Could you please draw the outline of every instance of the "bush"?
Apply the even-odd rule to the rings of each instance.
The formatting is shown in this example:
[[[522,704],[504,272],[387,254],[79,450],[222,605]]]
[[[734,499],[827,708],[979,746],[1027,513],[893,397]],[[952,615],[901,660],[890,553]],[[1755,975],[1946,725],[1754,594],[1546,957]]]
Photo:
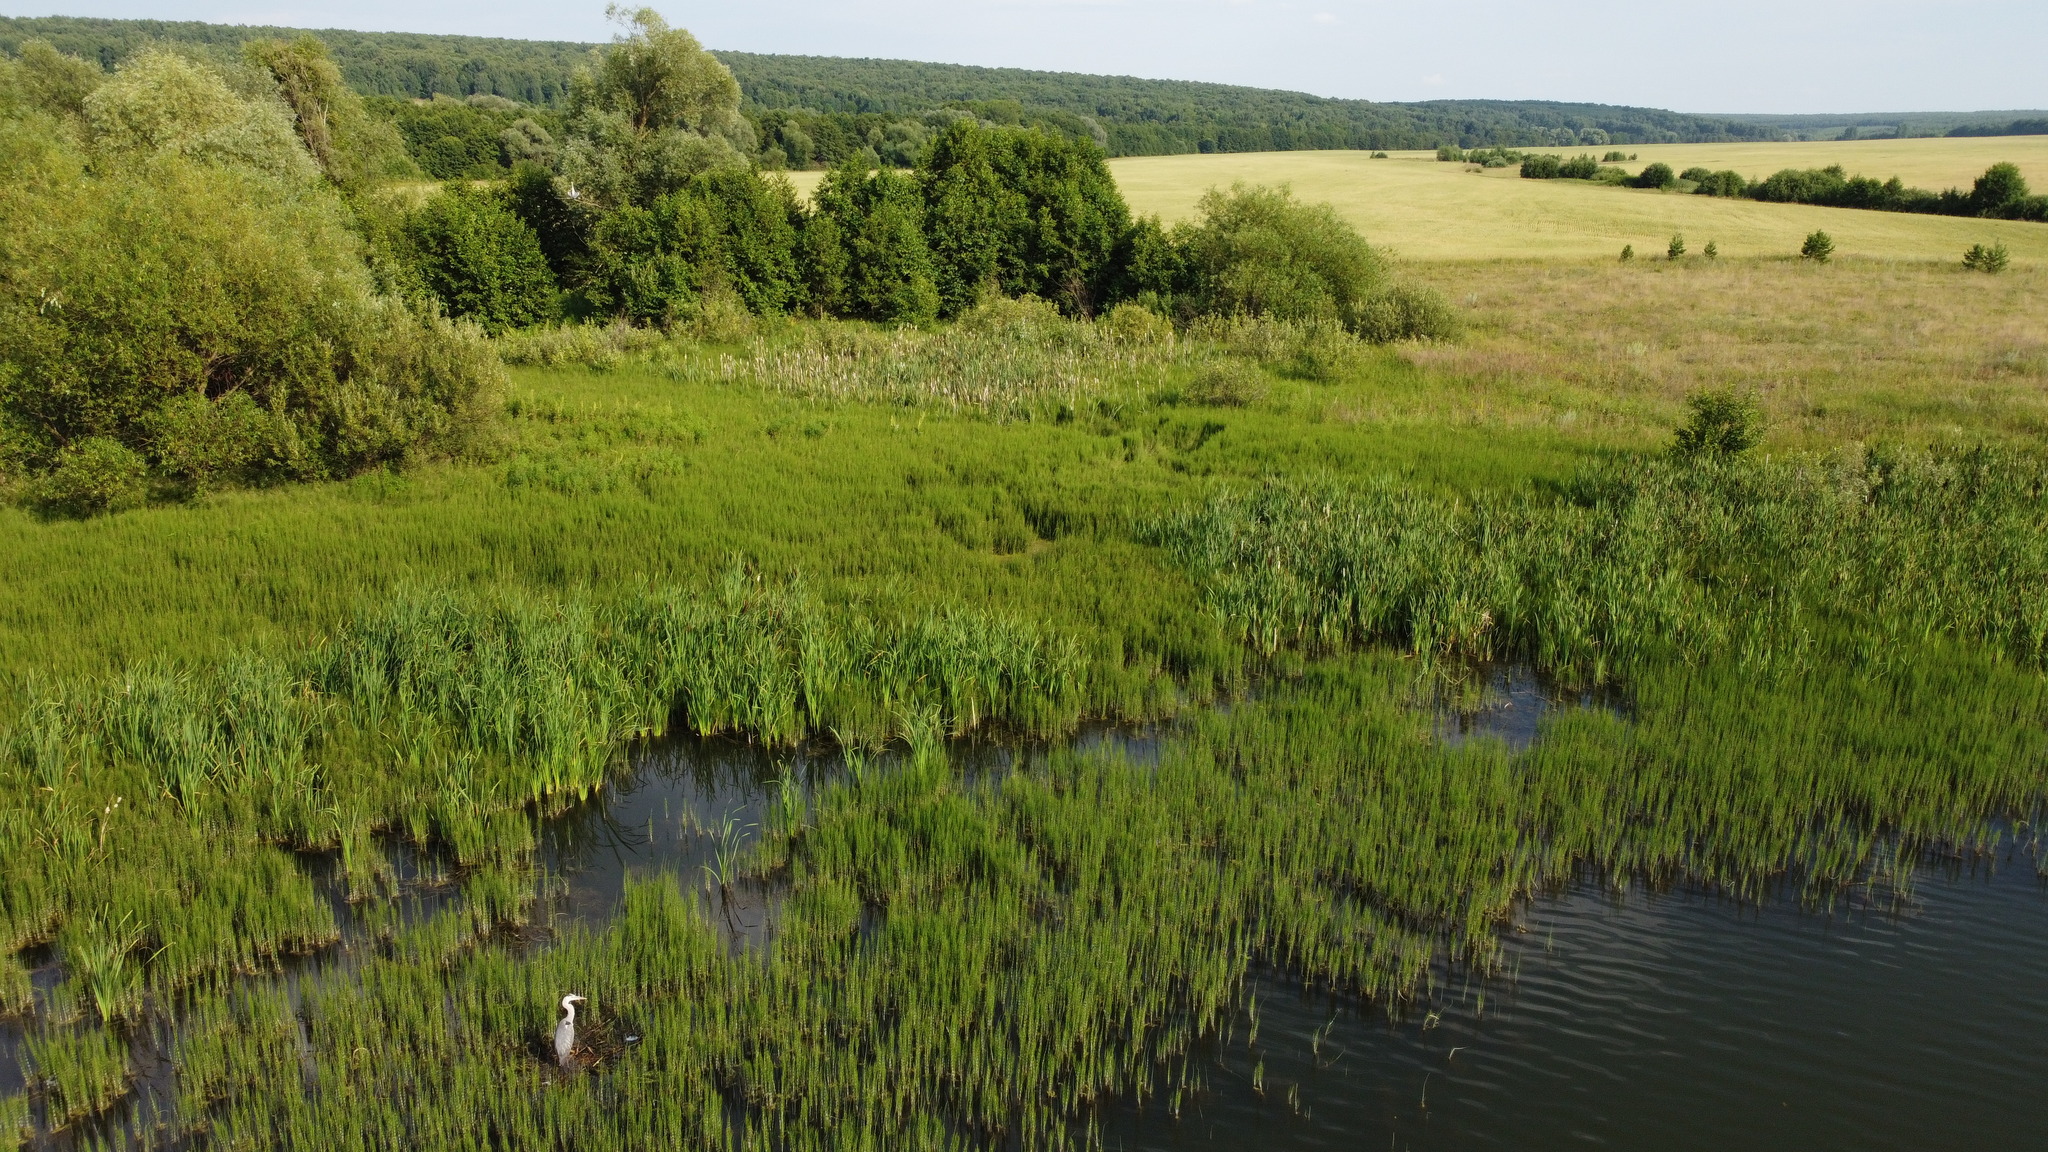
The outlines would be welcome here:
[[[1692,414],[1675,432],[1674,452],[1681,458],[1691,460],[1738,455],[1749,450],[1761,441],[1764,423],[1762,410],[1753,396],[1728,389],[1696,391],[1685,400]]]
[[[1387,343],[1407,339],[1451,340],[1458,336],[1462,328],[1461,319],[1451,304],[1436,290],[1395,285],[1385,288],[1367,299],[1357,310],[1351,327],[1360,339],[1373,343]]]
[[[21,471],[45,474],[54,503],[106,508],[136,490],[124,480],[110,489],[92,477],[127,477],[135,459],[190,487],[253,479],[326,477],[429,454],[460,452],[488,441],[503,370],[478,330],[419,315],[395,298],[378,295],[344,205],[313,167],[284,113],[234,95],[219,76],[187,61],[152,56],[135,61],[83,101],[97,141],[89,158],[46,122],[0,120],[0,148],[12,177],[0,186],[0,235],[6,238],[6,273],[0,276],[0,415]]]
[[[1530,156],[1522,162],[1520,169],[1520,177],[1530,179],[1557,179],[1561,173],[1562,162],[1558,156],[1550,154]]]
[[[1602,163],[1623,163],[1630,162],[1636,159],[1636,155],[1616,150],[1610,150],[1601,157]]]
[[[1824,231],[1816,230],[1807,236],[1800,251],[1801,258],[1820,263],[1826,263],[1831,259],[1834,251],[1834,244],[1831,237]]]
[[[510,209],[501,193],[456,186],[430,199],[406,219],[407,246],[425,287],[436,296],[451,316],[475,320],[492,333],[551,320],[557,311],[558,288],[533,229]]]
[[[777,314],[801,304],[806,293],[799,256],[799,226],[805,216],[790,185],[783,178],[765,179],[744,168],[725,164],[702,172],[647,205],[625,204],[598,219],[580,260],[582,289],[597,312],[667,326],[683,322],[701,311],[700,294],[733,293],[755,314]]]
[[[1982,244],[1973,244],[1963,257],[1963,266],[1967,269],[1994,274],[2005,270],[2009,263],[2009,253],[2004,243],[1996,243],[1988,247]]]
[[[1463,162],[1466,157],[1464,151],[1455,145],[1443,145],[1436,150],[1436,159],[1440,162]]]
[[[1175,332],[1171,322],[1140,303],[1126,302],[1116,305],[1097,321],[1104,334],[1119,344],[1138,346],[1159,344],[1170,345],[1175,341]]]
[[[1678,178],[1682,181],[1690,182],[1696,185],[1710,178],[1713,174],[1710,170],[1699,166],[1694,166],[1680,172]]]
[[[1632,244],[1625,244],[1619,258],[1623,262],[1633,261],[1634,255]]]
[[[1571,179],[1596,179],[1599,174],[1599,165],[1589,153],[1561,162],[1558,174],[1560,178]]]
[[[88,516],[125,510],[146,503],[148,492],[148,466],[143,457],[125,445],[107,436],[86,437],[64,447],[57,455],[54,466],[42,478],[37,491],[39,502],[52,511],[79,516]]]
[[[272,419],[247,393],[237,391],[213,401],[198,393],[181,394],[166,401],[149,420],[148,441],[159,472],[197,492],[248,481],[261,475],[263,462],[288,455],[292,429],[288,423]]]
[[[1711,172],[1695,177],[1689,174],[1686,178],[1695,180],[1694,194],[1722,197],[1740,197],[1748,194],[1749,184],[1741,174],[1730,170]]]
[[[1662,162],[1654,162],[1644,168],[1634,181],[1634,185],[1639,188],[1654,189],[1670,188],[1677,183],[1677,177],[1669,165]]]
[[[1718,257],[1718,247],[1716,241],[1710,240],[1707,244],[1703,251],[1703,255],[1709,259],[1714,259]]]
[[[1682,235],[1675,235],[1670,239],[1667,251],[1667,257],[1671,260],[1677,260],[1685,255],[1687,248]]]
[[[1381,287],[1386,276],[1380,255],[1327,204],[1305,204],[1294,199],[1290,190],[1239,185],[1226,192],[1211,190],[1198,202],[1204,218],[1197,224],[1176,229],[1175,237],[1185,260],[1182,296],[1196,312],[1219,316],[1245,315],[1291,321],[1337,320],[1356,330],[1360,309]]]

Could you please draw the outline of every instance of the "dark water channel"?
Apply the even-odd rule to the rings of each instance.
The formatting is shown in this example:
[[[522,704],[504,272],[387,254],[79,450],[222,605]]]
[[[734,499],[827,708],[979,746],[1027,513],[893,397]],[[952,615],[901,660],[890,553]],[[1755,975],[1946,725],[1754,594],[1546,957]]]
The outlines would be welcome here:
[[[1173,1121],[1158,1108],[1117,1110],[1102,1119],[1106,1145],[1120,1150],[1539,1149],[1591,1147],[1721,1150],[2039,1148],[2048,1137],[2048,895],[2029,856],[1970,872],[1920,874],[1907,906],[1810,912],[1792,904],[1747,908],[1709,897],[1585,886],[1526,907],[1508,947],[1514,979],[1449,992],[1398,1022],[1267,975],[1258,982],[1258,1047],[1210,1051],[1208,1090]],[[1263,1095],[1250,1081],[1263,1062]]]
[[[1508,938],[1505,976],[1446,987],[1391,1021],[1383,1008],[1306,989],[1271,971],[1255,977],[1257,1040],[1247,1042],[1249,1019],[1198,1053],[1205,1086],[1172,1118],[1159,1103],[1109,1105],[1095,1119],[1107,1147],[1132,1150],[1569,1148],[1760,1149],[2039,1147],[2048,1132],[2048,894],[2031,855],[2015,850],[1967,868],[1921,869],[1906,902],[1814,910],[1790,901],[1757,907],[1700,895],[1586,884],[1526,904]],[[614,916],[627,877],[673,875],[719,909],[703,873],[720,854],[759,835],[785,779],[810,787],[849,770],[836,752],[775,752],[729,741],[675,740],[645,749],[603,792],[542,828],[543,920],[555,930],[600,929]],[[1527,676],[1502,670],[1467,710],[1440,712],[1436,730],[1448,742],[1487,737],[1526,747],[1549,709],[1613,703],[1554,694]],[[163,1036],[136,1051],[145,1089],[91,1129],[111,1143],[173,1095]],[[741,884],[723,912],[736,948],[773,939],[776,892]],[[991,780],[1045,755],[1044,749],[970,742],[950,751],[969,780]],[[1155,761],[1164,735],[1156,730],[1094,729],[1075,742]],[[19,1090],[20,1021],[0,1020],[0,1097]],[[314,979],[349,964],[347,943],[277,980]],[[409,898],[411,917],[448,907],[453,891],[429,884]],[[60,976],[55,956],[37,956],[36,983],[45,992]],[[409,882],[434,870],[417,862],[402,870]],[[31,1147],[72,1147],[62,1134]]]

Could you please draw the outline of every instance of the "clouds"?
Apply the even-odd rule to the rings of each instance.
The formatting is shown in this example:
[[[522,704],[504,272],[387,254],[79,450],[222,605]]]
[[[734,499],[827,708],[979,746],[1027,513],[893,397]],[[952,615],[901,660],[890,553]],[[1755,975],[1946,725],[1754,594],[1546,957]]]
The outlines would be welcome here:
[[[873,56],[1226,82],[1381,100],[1447,98],[1549,99],[1649,105],[1695,111],[1876,111],[2040,107],[2048,104],[2048,5],[2035,0],[1728,0],[1712,7],[1616,0],[1307,0],[871,0],[857,5],[838,0],[656,0],[655,6],[714,48],[845,56]],[[592,40],[609,37],[601,0],[445,0],[434,5],[379,0],[342,4],[245,3],[234,0],[61,0],[41,6],[75,14]]]

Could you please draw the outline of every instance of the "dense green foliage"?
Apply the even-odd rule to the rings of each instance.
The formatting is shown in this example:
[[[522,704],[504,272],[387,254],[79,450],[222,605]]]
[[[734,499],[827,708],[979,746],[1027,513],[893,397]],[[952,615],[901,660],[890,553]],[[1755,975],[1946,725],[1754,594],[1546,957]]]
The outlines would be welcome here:
[[[232,91],[220,73],[166,53],[142,53],[81,96],[55,53],[0,64],[0,92],[9,93],[0,139],[11,177],[0,198],[0,467],[51,476],[50,503],[83,511],[128,502],[114,479],[132,472],[109,445],[146,458],[157,480],[193,488],[258,479],[331,476],[427,454],[461,451],[492,421],[500,369],[480,338],[376,292],[345,209],[330,187],[363,155],[342,129],[349,121],[316,122],[310,96],[302,123],[265,71],[247,97]],[[300,133],[322,138],[329,178]]]
[[[506,197],[497,192],[455,186],[430,199],[405,220],[407,256],[428,290],[441,302],[450,316],[474,320],[492,333],[554,319],[559,290],[534,232],[506,203]]]
[[[1722,197],[1744,197],[1767,202],[1813,204],[1822,206],[2023,220],[2048,221],[2048,195],[2033,195],[2017,166],[2006,162],[1990,166],[1967,193],[1953,188],[1940,193],[1904,186],[1897,176],[1881,182],[1873,178],[1848,175],[1839,164],[1817,169],[1785,169],[1754,183],[1735,171],[1714,172],[1699,166],[1674,175],[1670,167],[1660,162],[1648,165],[1639,175],[1613,180],[1641,188],[1670,188],[1689,181],[1695,194]],[[1619,170],[1598,167],[1587,154],[1568,161],[1554,154],[1537,154],[1521,159],[1521,176],[1534,179],[1576,178],[1602,179]],[[1465,154],[1454,149],[1440,152],[1438,157],[1476,161],[1477,153]]]
[[[1335,99],[1226,85],[896,61],[718,53],[735,74],[764,148],[773,146],[790,166],[831,167],[872,148],[874,161],[907,167],[924,135],[943,125],[930,115],[951,108],[997,124],[1040,128],[1078,140],[1094,140],[1111,156],[1333,148],[1430,148],[1449,142],[1462,146],[1604,146],[1608,144],[1778,139],[1783,129],[1740,117],[1691,115],[1653,109],[1534,101],[1438,101],[1404,104]],[[562,43],[319,30],[351,85],[364,94],[424,99],[486,95],[557,107],[570,103],[573,75],[588,46]],[[248,37],[295,37],[295,30],[155,21],[0,17],[0,50],[33,36],[108,66],[151,38],[232,48]]]

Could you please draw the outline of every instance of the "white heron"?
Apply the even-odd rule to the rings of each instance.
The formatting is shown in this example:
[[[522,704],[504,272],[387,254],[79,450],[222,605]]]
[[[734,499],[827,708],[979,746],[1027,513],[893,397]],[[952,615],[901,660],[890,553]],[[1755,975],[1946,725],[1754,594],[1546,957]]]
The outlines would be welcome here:
[[[564,1016],[555,1029],[554,1038],[554,1048],[559,1064],[565,1068],[570,1066],[572,1052],[575,1046],[575,1004],[587,1002],[586,998],[577,994],[568,994],[563,997],[560,1003]]]

